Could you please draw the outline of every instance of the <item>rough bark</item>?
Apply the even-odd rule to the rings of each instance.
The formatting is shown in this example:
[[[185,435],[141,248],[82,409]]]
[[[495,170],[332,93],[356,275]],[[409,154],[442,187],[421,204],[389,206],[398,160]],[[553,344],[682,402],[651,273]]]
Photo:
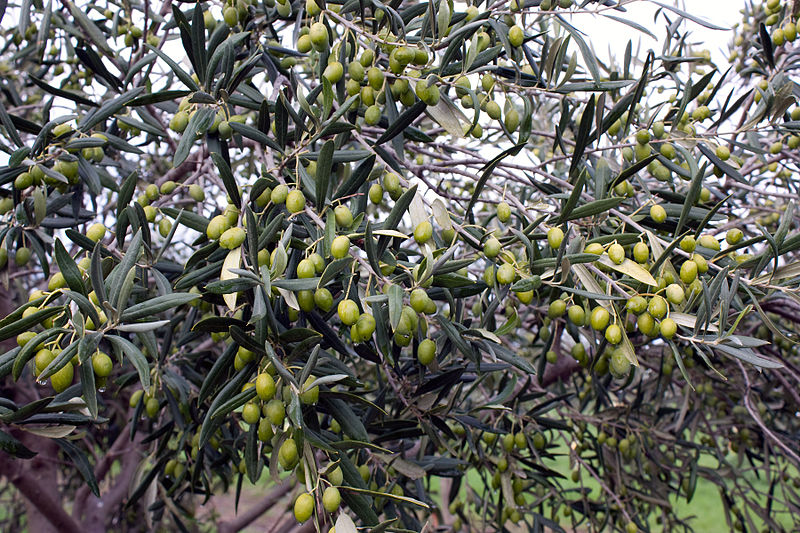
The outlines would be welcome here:
[[[271,508],[286,496],[288,492],[294,483],[291,479],[286,479],[271,490],[264,499],[254,506],[238,515],[232,520],[220,522],[218,526],[218,533],[235,533],[245,528],[265,512]]]
[[[54,466],[57,461],[58,446],[48,439],[38,437],[19,431],[14,434],[29,448],[37,452],[37,456],[29,460],[15,459],[5,459],[0,462],[0,475],[4,476],[19,492],[25,499],[27,531],[39,533],[82,533],[83,529],[63,508],[58,489],[57,470]]]
[[[27,447],[38,453],[35,457],[28,460],[13,458],[0,451],[0,476],[4,476],[20,493],[25,499],[27,530],[32,532],[47,533],[79,532],[80,528],[64,510],[60,498],[57,475],[58,471],[58,446],[51,440],[20,430],[7,429]],[[16,306],[13,290],[5,285],[0,285],[0,316],[4,317],[11,313]],[[36,388],[32,385],[28,387],[21,383],[14,390],[14,401],[21,405],[39,398]],[[0,351],[6,351],[16,344],[12,337],[0,343]]]
[[[115,460],[121,457],[120,470],[106,490],[98,497],[93,494],[86,488],[80,489],[86,493],[79,492],[76,496],[76,503],[73,512],[73,516],[84,524],[86,533],[101,533],[107,530],[106,525],[109,519],[123,502],[128,493],[130,482],[135,474],[141,460],[140,445],[144,436],[141,432],[137,433],[131,442],[128,438],[129,433],[126,426],[103,458],[95,468],[95,474],[99,483],[109,470]]]

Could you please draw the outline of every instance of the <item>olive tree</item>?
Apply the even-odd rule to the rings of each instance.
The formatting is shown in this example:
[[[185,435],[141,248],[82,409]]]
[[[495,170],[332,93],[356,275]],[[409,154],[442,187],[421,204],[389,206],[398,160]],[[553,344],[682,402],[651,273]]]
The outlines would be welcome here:
[[[0,257],[4,316],[0,322],[0,466],[4,529],[36,531],[195,530],[239,531],[267,511],[288,531],[636,531],[692,529],[691,502],[700,480],[717,487],[721,529],[784,531],[800,528],[798,489],[800,272],[796,174],[800,153],[795,2],[748,2],[730,43],[730,64],[715,64],[698,38],[724,29],[664,2],[653,2],[655,21],[630,19],[627,1],[278,0],[181,3],[98,0],[0,2],[0,89]],[[600,26],[659,39],[657,50],[617,50],[610,60],[593,52],[591,35]],[[234,496],[233,516],[217,520],[200,509],[211,496]],[[237,505],[243,490],[258,494],[255,506]]]

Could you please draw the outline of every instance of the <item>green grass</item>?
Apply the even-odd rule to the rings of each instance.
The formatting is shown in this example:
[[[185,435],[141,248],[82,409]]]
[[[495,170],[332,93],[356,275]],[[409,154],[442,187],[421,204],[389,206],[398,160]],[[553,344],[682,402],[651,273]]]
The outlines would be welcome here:
[[[726,518],[726,512],[721,498],[719,486],[699,476],[692,500],[687,502],[685,496],[671,496],[670,502],[680,518],[686,519],[696,532],[712,533],[730,531]],[[565,446],[550,451],[558,455],[553,459],[545,459],[544,466],[561,473],[568,478],[562,481],[562,486],[567,490],[581,487],[590,489],[590,497],[596,499],[601,496],[600,486],[595,479],[584,472],[580,481],[574,484],[569,478],[571,470]],[[784,507],[773,507],[772,515],[788,530],[792,529],[792,518]],[[763,493],[768,492],[769,484],[763,479],[759,479],[751,471],[743,474],[756,490]],[[467,475],[468,482],[480,495],[485,490],[480,475],[472,468]],[[704,456],[700,458],[700,466],[707,468],[717,468],[718,464],[715,458]],[[572,524],[569,518],[559,514],[559,523],[569,531]],[[651,531],[659,531],[663,529],[662,525],[657,524],[654,516],[650,523]],[[438,492],[438,479],[434,478],[431,484],[431,492]],[[754,516],[754,523],[759,528],[764,524]],[[462,497],[465,493],[465,489],[461,489]],[[766,508],[766,497],[762,505]],[[545,514],[550,517],[549,509]]]

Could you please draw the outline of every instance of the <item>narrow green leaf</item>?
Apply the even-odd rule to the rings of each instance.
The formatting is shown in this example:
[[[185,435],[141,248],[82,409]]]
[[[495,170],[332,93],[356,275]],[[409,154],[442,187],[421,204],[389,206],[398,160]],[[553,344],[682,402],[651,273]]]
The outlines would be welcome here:
[[[56,239],[54,247],[56,260],[67,284],[70,289],[84,296],[87,294],[80,271],[74,260],[65,249],[60,239]]]
[[[165,61],[170,68],[176,75],[187,87],[193,91],[199,91],[201,90],[199,86],[187,72],[185,71],[173,60],[164,52],[159,49],[148,44],[144,45],[158,55],[161,59]]]
[[[315,177],[316,193],[316,201],[319,206],[325,205],[329,189],[329,182],[332,166],[332,160],[335,148],[334,140],[327,140],[321,149],[317,161],[317,168]]]
[[[505,150],[494,158],[481,169],[481,176],[476,183],[474,192],[466,209],[470,222],[474,223],[474,215],[473,208],[475,204],[480,197],[483,188],[498,164],[504,159],[509,156],[514,156],[518,154],[526,144],[520,143]]]
[[[655,0],[651,0],[651,2],[673,12],[678,15],[694,22],[709,29],[715,30],[726,31],[730,29],[715,25],[703,19],[670,5]]]
[[[35,357],[38,347],[42,344],[57,336],[68,333],[68,330],[59,328],[57,329],[50,329],[39,333],[23,346],[19,350],[14,360],[12,368],[12,375],[14,380],[18,380],[22,373],[26,364]]]
[[[105,338],[111,342],[120,354],[124,354],[130,361],[138,373],[140,381],[145,392],[149,392],[150,388],[150,369],[146,358],[139,348],[125,338],[114,335],[107,335]]]
[[[0,450],[14,457],[22,459],[30,459],[38,454],[28,448],[17,439],[4,431],[0,430]],[[0,13],[0,19],[2,14]]]
[[[611,197],[593,201],[576,208],[570,212],[568,216],[564,218],[565,221],[589,217],[592,216],[609,211],[619,205],[625,199],[622,197]]]
[[[121,315],[120,320],[124,322],[128,322],[152,316],[164,311],[186,304],[199,298],[199,294],[181,293],[172,293],[164,295],[158,296],[141,303],[128,307]]]
[[[426,102],[418,101],[416,103],[399,115],[396,121],[392,122],[386,130],[380,136],[373,145],[378,146],[392,139],[404,131],[405,128],[410,125],[424,112],[427,106]]]
[[[85,31],[89,41],[99,48],[110,57],[115,57],[115,53],[109,46],[106,38],[100,29],[86,14],[82,9],[77,7],[71,0],[64,0],[63,2],[68,8],[74,19],[81,28]]]
[[[568,176],[573,177],[575,172],[587,146],[590,136],[591,129],[594,117],[595,100],[595,96],[593,93],[584,109],[575,139],[575,146],[572,157]]]
[[[207,132],[214,120],[216,113],[215,109],[208,107],[201,107],[192,114],[186,129],[182,135],[177,145],[173,159],[173,165],[176,167],[183,163],[188,156],[196,140]]]
[[[229,165],[223,156],[216,152],[211,152],[211,158],[218,169],[224,186],[227,193],[231,199],[232,203],[239,209],[241,209],[241,198],[236,181]]]
[[[566,201],[562,206],[560,215],[554,222],[555,224],[559,224],[566,220],[569,220],[571,215],[581,196],[586,181],[587,173],[585,172],[581,172],[576,181],[573,189]]]
[[[674,235],[679,235],[689,216],[690,211],[697,201],[699,197],[702,186],[704,173],[699,170],[691,154],[683,147],[679,145],[675,145],[677,149],[681,152],[685,159],[688,163],[692,177],[675,231]]]
[[[59,306],[47,307],[33,313],[28,316],[15,321],[0,328],[0,341],[8,339],[17,335],[22,332],[30,329],[44,320],[57,314],[63,312],[63,307]]]

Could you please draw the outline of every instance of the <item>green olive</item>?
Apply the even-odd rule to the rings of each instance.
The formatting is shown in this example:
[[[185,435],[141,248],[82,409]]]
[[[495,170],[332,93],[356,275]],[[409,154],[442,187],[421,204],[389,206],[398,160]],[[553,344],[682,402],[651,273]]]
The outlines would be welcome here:
[[[592,311],[590,315],[590,324],[592,328],[598,331],[605,330],[610,320],[610,315],[609,311],[602,306],[597,305]]]

